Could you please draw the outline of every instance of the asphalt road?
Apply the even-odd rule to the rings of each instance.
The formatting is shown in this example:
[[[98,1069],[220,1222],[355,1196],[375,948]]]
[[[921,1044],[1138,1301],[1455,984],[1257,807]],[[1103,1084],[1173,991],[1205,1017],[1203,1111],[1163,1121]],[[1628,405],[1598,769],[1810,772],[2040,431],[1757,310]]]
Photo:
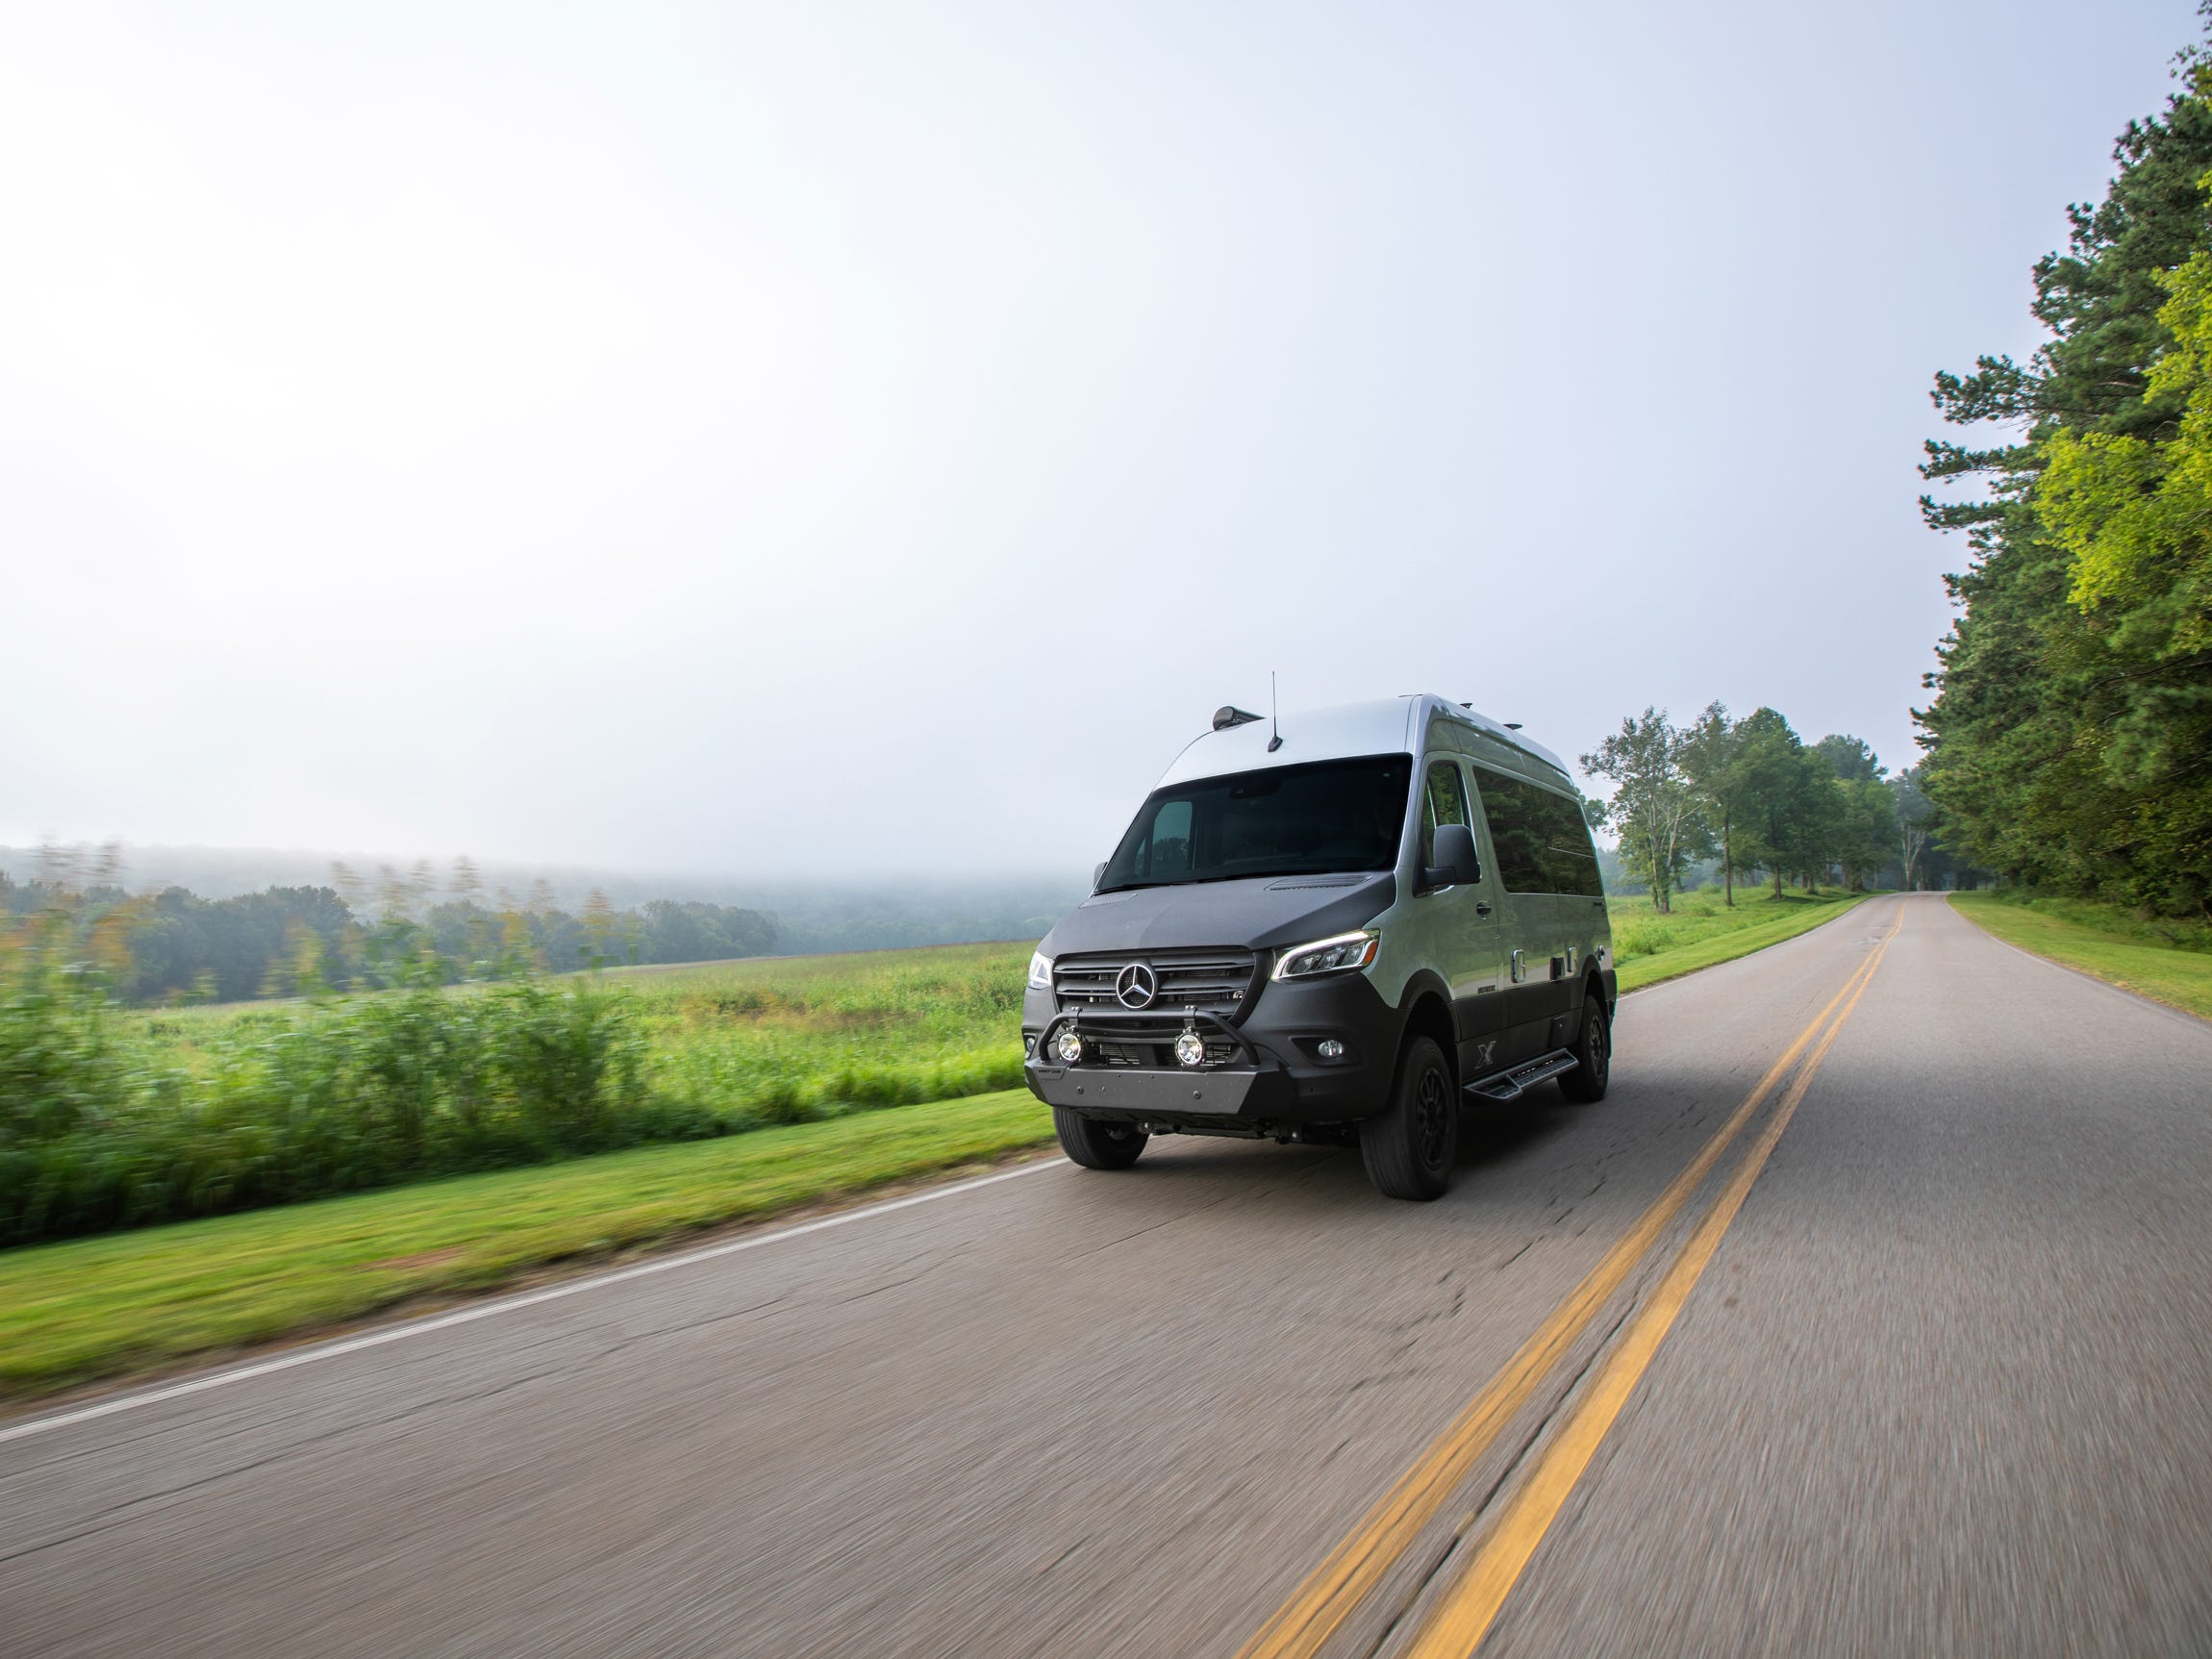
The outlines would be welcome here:
[[[1431,1207],[1377,1199],[1351,1153],[1169,1139],[1121,1175],[1059,1165],[732,1254],[0,1441],[0,1652],[7,1654],[1230,1654],[1264,1631],[1271,1651],[1432,1653],[1443,1616],[1522,1529],[1483,1653],[2212,1654],[2212,1030],[1997,944],[1935,898],[1875,900],[1797,942],[1623,1000],[1612,1094],[1595,1108],[1543,1102],[1471,1119],[1452,1194]],[[1475,1433],[1464,1414],[1546,1331],[1557,1350],[1500,1420]],[[1365,1540],[1369,1572],[1320,1623],[1281,1616]],[[1673,1209],[1668,1193],[1795,1043],[1798,1054]],[[1383,1539],[1375,1509],[1444,1445],[1459,1460]],[[1641,1219],[1652,1242],[1604,1289]]]

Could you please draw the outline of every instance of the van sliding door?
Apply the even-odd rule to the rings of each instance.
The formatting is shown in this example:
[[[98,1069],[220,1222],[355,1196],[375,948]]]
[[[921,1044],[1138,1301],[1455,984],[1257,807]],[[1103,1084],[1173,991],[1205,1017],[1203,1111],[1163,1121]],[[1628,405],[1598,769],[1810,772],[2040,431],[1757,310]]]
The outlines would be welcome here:
[[[1585,966],[1594,959],[1607,934],[1607,914],[1602,882],[1592,835],[1579,802],[1546,792],[1545,798],[1548,831],[1545,857],[1552,874],[1571,978],[1577,989],[1586,984]],[[1579,1016],[1579,994],[1571,1011]],[[1562,1037],[1560,1046],[1572,1039]]]
[[[1566,971],[1565,923],[1549,844],[1553,838],[1547,802],[1560,799],[1533,783],[1478,766],[1474,770],[1502,893],[1501,905],[1508,982],[1505,989],[1507,1033],[1501,1048],[1501,1064],[1523,1061],[1563,1045],[1562,1032],[1573,1006],[1574,982]]]

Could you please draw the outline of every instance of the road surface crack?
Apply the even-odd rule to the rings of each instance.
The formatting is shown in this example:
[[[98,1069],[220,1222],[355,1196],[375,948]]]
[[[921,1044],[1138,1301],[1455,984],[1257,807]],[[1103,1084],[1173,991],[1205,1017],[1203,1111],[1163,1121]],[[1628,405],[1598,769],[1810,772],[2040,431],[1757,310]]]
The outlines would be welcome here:
[[[1177,1214],[1119,1236],[1066,1258],[1069,1262],[1081,1260],[1088,1256],[1114,1248],[1132,1240],[1189,1219],[1226,1201],[1226,1198],[1218,1198],[1194,1210]]]
[[[0,1554],[0,1566],[128,1525],[145,1509],[251,1473],[349,1435],[387,1428],[444,1406],[481,1402],[595,1362],[598,1354],[583,1360],[565,1362],[485,1389],[424,1400],[382,1418],[339,1425],[291,1443],[257,1458],[155,1492],[141,1495],[97,1512],[90,1522],[69,1532]]]

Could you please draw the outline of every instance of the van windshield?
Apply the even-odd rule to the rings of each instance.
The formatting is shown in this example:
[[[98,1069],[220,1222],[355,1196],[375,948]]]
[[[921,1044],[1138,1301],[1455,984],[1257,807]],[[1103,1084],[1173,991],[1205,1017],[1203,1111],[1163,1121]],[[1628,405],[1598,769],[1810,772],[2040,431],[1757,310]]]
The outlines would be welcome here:
[[[1144,803],[1105,869],[1098,891],[1281,875],[1390,869],[1396,862],[1405,817],[1412,757],[1401,754],[1279,767],[1194,780],[1157,791]]]

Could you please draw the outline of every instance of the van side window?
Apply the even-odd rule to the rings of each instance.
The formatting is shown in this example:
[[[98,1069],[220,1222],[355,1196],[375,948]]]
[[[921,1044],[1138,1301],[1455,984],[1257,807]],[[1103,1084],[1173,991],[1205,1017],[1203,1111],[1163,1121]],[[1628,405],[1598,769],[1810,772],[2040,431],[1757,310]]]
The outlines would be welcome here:
[[[1486,820],[1489,825],[1500,882],[1508,892],[1548,892],[1554,891],[1546,857],[1546,835],[1540,816],[1543,792],[1521,780],[1479,767],[1479,785]]]
[[[1602,897],[1602,887],[1591,836],[1579,805],[1571,799],[1533,784],[1484,768],[1480,770],[1480,789],[1505,891]]]
[[[1464,785],[1456,763],[1446,760],[1433,763],[1428,768],[1424,790],[1421,840],[1421,864],[1426,867],[1435,863],[1435,831],[1440,824],[1457,824],[1471,827]]]
[[[1553,892],[1578,896],[1603,897],[1603,887],[1589,826],[1578,802],[1542,791],[1547,821],[1546,862],[1552,872]]]

